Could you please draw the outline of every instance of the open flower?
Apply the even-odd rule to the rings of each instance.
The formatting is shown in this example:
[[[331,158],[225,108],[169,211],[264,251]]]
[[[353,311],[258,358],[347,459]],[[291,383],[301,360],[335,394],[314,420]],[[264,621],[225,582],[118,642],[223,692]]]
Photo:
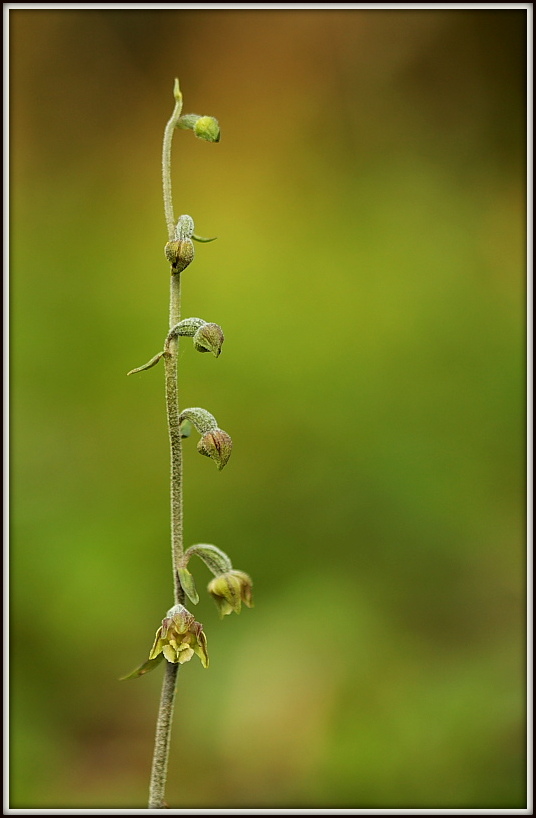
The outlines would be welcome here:
[[[252,581],[248,574],[241,571],[232,569],[215,577],[208,585],[208,590],[216,603],[221,617],[233,612],[240,613],[242,601],[248,607],[253,607],[252,596]]]
[[[193,615],[183,605],[176,605],[168,611],[156,635],[155,641],[149,656],[149,660],[155,659],[162,653],[168,662],[183,664],[191,659],[194,653],[198,655],[204,668],[208,667],[207,639],[204,633],[202,624],[196,621]]]

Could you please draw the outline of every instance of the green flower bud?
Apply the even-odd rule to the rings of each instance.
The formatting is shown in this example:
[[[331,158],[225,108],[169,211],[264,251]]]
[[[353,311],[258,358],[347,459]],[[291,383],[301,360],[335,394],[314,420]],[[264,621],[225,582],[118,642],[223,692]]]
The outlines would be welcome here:
[[[206,323],[198,328],[193,337],[193,343],[196,350],[200,352],[211,352],[217,358],[220,354],[224,338],[223,332],[220,326],[214,323]]]
[[[214,117],[208,116],[202,116],[195,122],[193,130],[197,137],[210,142],[220,142],[220,130],[218,121]]]
[[[232,439],[227,433],[217,427],[216,429],[208,431],[202,436],[197,445],[197,448],[200,454],[212,458],[216,463],[219,470],[223,469],[230,457],[232,449]]]
[[[183,100],[182,94],[180,90],[180,87],[178,78],[175,78],[174,83],[173,93],[174,97],[177,102],[182,103],[182,98]]]
[[[190,660],[194,654],[198,655],[203,666],[208,668],[209,660],[207,650],[207,641],[201,623],[195,621],[194,617],[183,605],[176,605],[168,611],[156,634],[155,641],[149,655],[149,661],[155,659],[162,653],[168,662],[182,664]]]
[[[252,596],[252,579],[244,572],[234,569],[215,577],[208,585],[208,590],[216,603],[221,619],[225,615],[229,614],[233,612],[240,613],[242,601],[248,607],[253,607]]]
[[[179,423],[182,427],[185,421],[190,421],[202,436],[197,445],[198,450],[201,454],[211,458],[216,462],[219,470],[223,469],[231,454],[232,446],[232,441],[229,435],[218,427],[215,417],[205,410],[199,407],[194,407],[183,410],[179,417]]]
[[[194,257],[194,246],[191,239],[187,238],[186,239],[167,242],[164,249],[166,258],[171,264],[173,274],[181,273],[192,261]]]
[[[185,214],[180,216],[174,231],[174,238],[166,244],[164,249],[166,258],[170,263],[174,274],[182,272],[191,262],[194,257],[194,247],[192,239],[194,228],[194,222],[191,216]]]

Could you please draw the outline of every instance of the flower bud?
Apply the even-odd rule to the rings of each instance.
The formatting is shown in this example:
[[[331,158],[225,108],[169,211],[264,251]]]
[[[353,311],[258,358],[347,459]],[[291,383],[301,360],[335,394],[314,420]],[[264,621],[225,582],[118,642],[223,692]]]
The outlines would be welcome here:
[[[194,246],[191,238],[186,238],[167,242],[164,249],[166,258],[170,263],[174,274],[182,272],[192,261],[194,257]]]
[[[232,439],[227,433],[217,427],[216,429],[208,431],[202,436],[197,445],[197,448],[200,454],[210,457],[215,461],[219,470],[223,469],[229,459],[232,449]]]
[[[229,614],[233,612],[240,613],[242,601],[248,607],[253,607],[252,596],[252,579],[244,572],[234,569],[215,577],[208,585],[208,590],[216,603],[221,619],[225,615]]]
[[[200,352],[211,352],[217,358],[220,354],[224,338],[223,332],[220,326],[214,323],[206,323],[198,328],[193,337],[193,343],[196,350]]]
[[[191,659],[194,653],[198,655],[204,668],[208,667],[207,641],[201,623],[195,621],[194,617],[183,605],[176,605],[168,611],[156,634],[155,641],[149,655],[149,660],[155,659],[162,653],[168,662],[182,664]]]
[[[175,78],[174,83],[173,94],[176,101],[177,102],[181,103],[182,101],[182,94],[180,90],[180,87],[178,78]]]
[[[220,142],[220,130],[218,121],[214,117],[208,116],[201,116],[196,121],[193,129],[194,133],[197,137],[210,142]]]

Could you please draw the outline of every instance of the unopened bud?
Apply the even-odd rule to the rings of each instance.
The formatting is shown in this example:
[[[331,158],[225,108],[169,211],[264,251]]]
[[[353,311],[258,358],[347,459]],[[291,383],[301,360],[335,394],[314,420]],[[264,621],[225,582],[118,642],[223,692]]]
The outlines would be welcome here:
[[[185,114],[180,116],[176,123],[176,128],[183,129],[192,130],[197,137],[206,141],[213,142],[220,142],[220,130],[218,121],[214,117],[208,116],[202,116],[195,114]]]
[[[210,142],[220,142],[220,130],[218,121],[214,117],[208,116],[201,116],[195,123],[193,130],[197,137]]]
[[[193,242],[189,239],[169,241],[164,247],[166,259],[170,262],[173,274],[181,273],[192,261],[194,257],[194,247]]]
[[[175,78],[174,83],[173,93],[174,97],[177,102],[182,102],[182,94],[180,90],[180,87],[178,78]]]
[[[220,326],[214,323],[206,323],[198,328],[193,337],[193,343],[196,350],[200,352],[211,352],[217,358],[220,354],[224,338],[223,332]]]
[[[247,573],[234,569],[213,578],[208,586],[208,590],[216,603],[221,617],[233,612],[240,613],[242,602],[249,607],[253,607],[252,596],[252,581]]]
[[[181,215],[174,230],[174,238],[167,243],[164,248],[166,257],[170,263],[174,274],[182,272],[191,262],[194,257],[194,246],[192,241],[192,237],[194,229],[194,222],[191,216],[187,215]]]
[[[221,429],[217,428],[206,432],[198,442],[197,447],[199,453],[213,459],[216,463],[218,470],[222,470],[228,461],[230,457],[232,449],[232,438]]]

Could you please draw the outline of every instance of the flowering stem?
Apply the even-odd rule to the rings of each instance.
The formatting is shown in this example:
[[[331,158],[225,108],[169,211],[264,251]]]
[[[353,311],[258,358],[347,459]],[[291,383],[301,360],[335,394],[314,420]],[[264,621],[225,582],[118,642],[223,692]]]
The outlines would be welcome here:
[[[184,596],[177,571],[183,551],[182,468],[182,449],[179,417],[177,364],[179,337],[171,338],[164,354],[166,411],[170,444],[171,474],[170,482],[172,562],[175,604],[183,604]],[[175,692],[179,665],[165,661],[166,666],[157,720],[155,743],[151,773],[148,809],[163,809]],[[175,227],[172,198],[171,171],[171,146],[173,133],[182,108],[182,96],[176,79],[174,91],[176,102],[173,113],[165,128],[163,144],[162,169],[164,209],[169,241],[173,240]],[[170,331],[180,320],[180,273],[172,273],[170,286],[169,325]]]
[[[168,239],[173,241],[175,226],[172,199],[171,168],[171,146],[173,134],[182,110],[182,95],[179,88],[178,80],[175,79],[174,94],[176,102],[174,110],[165,128],[163,144],[162,165],[163,196],[165,217],[168,233]]]
[[[166,407],[170,445],[171,473],[170,485],[172,562],[174,582],[174,596],[175,604],[182,604],[184,600],[183,592],[178,577],[177,571],[183,551],[182,455],[182,444],[180,428],[180,415],[178,403],[178,387],[177,364],[179,335],[170,339],[164,358],[165,364],[165,379]],[[180,273],[171,276],[170,291],[170,329],[180,321]]]
[[[165,674],[162,688],[158,720],[156,729],[155,744],[151,777],[148,809],[159,809],[164,808],[164,797],[167,774],[167,768],[175,692],[179,664],[166,662]]]

